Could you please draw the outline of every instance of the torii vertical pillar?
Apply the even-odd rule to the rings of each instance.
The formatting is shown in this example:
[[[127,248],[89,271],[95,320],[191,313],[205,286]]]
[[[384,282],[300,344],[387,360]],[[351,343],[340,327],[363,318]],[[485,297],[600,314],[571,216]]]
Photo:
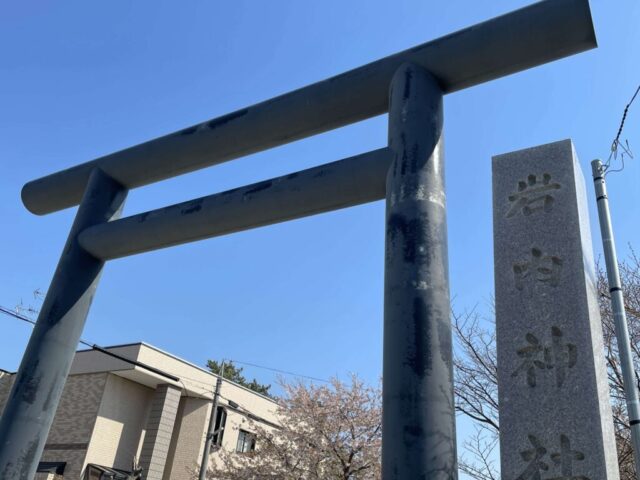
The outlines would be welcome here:
[[[97,168],[91,172],[85,192],[31,337],[19,368],[0,423],[0,479],[33,480],[60,399],[102,270],[105,262],[94,257],[78,245],[77,235],[87,227],[119,217],[128,191],[123,186]]]
[[[442,92],[436,80],[426,70],[412,64],[405,64],[394,74],[390,89],[389,122],[389,144],[394,156],[386,181],[386,233],[385,266],[382,469],[384,480],[444,480],[457,479],[456,445],[448,268],[442,125]]]

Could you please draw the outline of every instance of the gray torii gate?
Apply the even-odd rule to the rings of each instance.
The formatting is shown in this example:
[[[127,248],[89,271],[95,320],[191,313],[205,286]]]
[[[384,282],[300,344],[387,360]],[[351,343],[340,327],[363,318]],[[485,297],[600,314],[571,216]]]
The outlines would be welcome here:
[[[382,478],[392,480],[457,478],[444,176],[442,96],[447,94],[595,47],[596,43],[588,0],[546,0],[275,98],[183,130],[27,183],[22,190],[23,203],[31,212],[41,215],[80,205],[0,421],[0,477],[4,479],[32,479],[36,470],[104,264],[107,260],[334,210],[386,198]],[[120,219],[128,190],[327,131],[389,111],[388,147],[240,188]]]

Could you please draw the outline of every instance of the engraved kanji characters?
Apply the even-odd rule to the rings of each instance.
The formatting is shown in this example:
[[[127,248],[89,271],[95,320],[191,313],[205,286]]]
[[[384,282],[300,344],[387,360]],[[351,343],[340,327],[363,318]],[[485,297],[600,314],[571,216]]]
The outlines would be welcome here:
[[[543,346],[540,341],[535,335],[528,333],[524,336],[528,344],[516,351],[516,355],[522,359],[520,366],[512,373],[511,377],[516,377],[525,371],[527,384],[531,387],[535,387],[537,383],[536,371],[555,370],[556,386],[561,388],[566,378],[567,370],[575,366],[577,359],[577,350],[576,345],[569,343],[563,343],[563,334],[560,328],[553,326],[551,328],[551,344],[547,346]]]
[[[552,194],[554,190],[560,189],[561,185],[555,182],[551,182],[551,175],[545,172],[541,178],[533,174],[528,175],[527,180],[518,182],[518,191],[512,194],[508,198],[511,203],[511,207],[506,216],[512,217],[521,211],[526,217],[539,210],[546,212],[551,211],[555,200]]]
[[[556,465],[560,466],[561,474],[562,475],[550,478],[547,480],[589,480],[588,477],[580,475],[573,475],[573,464],[575,460],[579,461],[583,461],[585,457],[583,453],[575,450],[571,449],[570,439],[564,435],[560,435],[560,451],[551,454],[551,459]]]
[[[522,371],[526,372],[527,384],[532,387],[535,387],[537,383],[536,376],[536,369],[545,369],[546,365],[540,355],[544,349],[537,337],[531,333],[527,333],[525,337],[529,345],[519,349],[516,353],[523,360],[520,366],[512,373],[512,377],[517,377]]]
[[[554,452],[549,455],[551,462],[545,461],[548,451],[540,440],[535,435],[528,435],[529,442],[533,448],[525,450],[520,453],[521,458],[528,463],[523,471],[515,480],[592,480],[585,476],[574,474],[574,462],[585,460],[585,455],[581,452],[576,450],[572,450],[570,439],[566,435],[560,434],[560,448],[558,452]],[[549,463],[552,463],[556,472],[548,473],[551,467]],[[560,475],[556,475],[558,468],[560,471]]]
[[[547,450],[537,438],[532,435],[528,435],[529,440],[533,448],[531,449],[520,452],[521,458],[528,463],[526,469],[518,476],[516,480],[542,480],[542,471],[549,471],[549,465],[542,460],[547,455]]]
[[[531,255],[530,259],[520,262],[514,264],[513,267],[515,287],[519,290],[523,290],[527,280],[544,284],[555,287],[559,284],[561,270],[563,262],[561,258],[557,256],[544,254],[542,250],[534,246],[531,250]]]
[[[545,172],[540,176],[529,174],[526,180],[518,181],[518,191],[508,196],[510,207],[506,216],[511,218],[520,212],[525,216],[529,216],[535,212],[540,211],[547,213],[551,211],[555,201],[553,192],[561,188],[560,184],[551,180],[551,174]],[[545,255],[542,250],[534,246],[531,250],[531,259],[513,265],[515,283],[518,290],[524,290],[525,279],[533,279],[537,282],[544,283],[554,287],[558,285],[562,261],[557,255]]]
[[[552,340],[550,346],[543,346],[537,337],[531,333],[526,333],[525,338],[528,344],[516,351],[517,355],[523,360],[520,366],[512,373],[513,378],[526,371],[527,384],[532,387],[537,386],[536,371],[554,369],[556,376],[556,385],[559,387],[563,385],[568,369],[576,365],[577,353],[575,345],[562,343],[563,332],[557,327],[552,326]],[[546,254],[540,249],[535,246],[531,248],[530,258],[513,264],[514,283],[517,290],[523,291],[527,283],[535,285],[543,284],[555,288],[559,285],[563,262],[559,256]],[[551,207],[554,199],[548,193],[561,187],[558,183],[551,183],[551,174],[544,173],[540,183],[535,175],[529,175],[528,182],[519,182],[519,192],[510,196],[509,201],[515,202],[510,211],[513,212],[516,207],[521,209],[525,215],[530,215],[533,211],[543,209],[546,213]]]
[[[498,221],[511,233],[509,245],[501,239],[497,244],[514,254],[508,267],[502,263],[504,252],[497,252],[500,280],[514,281],[507,290],[507,301],[513,301],[511,314],[515,316],[513,322],[519,329],[515,346],[509,341],[503,342],[506,371],[501,370],[501,389],[506,388],[506,421],[504,451],[513,459],[505,465],[504,480],[601,480],[600,453],[591,447],[591,429],[576,425],[571,405],[583,382],[577,369],[578,354],[576,340],[582,338],[575,326],[573,315],[582,315],[565,302],[563,296],[565,284],[572,279],[576,256],[572,244],[564,241],[566,222],[574,221],[565,213],[562,202],[566,193],[573,197],[572,187],[567,190],[555,180],[560,176],[539,172],[527,175],[517,185],[517,191],[509,190],[504,193]],[[581,362],[591,358],[589,353],[580,347]],[[524,445],[514,442],[514,434],[523,441]]]
[[[569,343],[563,344],[563,333],[558,327],[552,326],[552,341],[550,346],[545,348],[544,356],[547,369],[554,369],[556,377],[556,385],[560,388],[563,384],[567,374],[567,370],[575,366],[577,361],[577,350],[576,345]]]

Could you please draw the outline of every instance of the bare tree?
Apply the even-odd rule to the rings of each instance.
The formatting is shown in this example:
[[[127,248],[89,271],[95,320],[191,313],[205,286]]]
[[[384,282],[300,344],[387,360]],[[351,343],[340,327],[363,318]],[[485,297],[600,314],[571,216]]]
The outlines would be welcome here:
[[[219,463],[208,472],[208,478],[223,480],[314,480],[326,479],[347,480],[380,480],[381,416],[381,394],[380,387],[375,388],[367,386],[353,375],[349,384],[333,379],[330,385],[307,385],[301,382],[291,384],[281,383],[286,394],[279,402],[277,412],[281,429],[266,429],[253,422],[250,427],[255,437],[255,451],[242,453],[219,451]]]
[[[499,430],[498,408],[497,360],[495,330],[494,323],[484,325],[481,318],[475,311],[464,315],[453,314],[453,328],[456,345],[454,356],[455,387],[456,410],[471,419],[474,423],[475,431],[464,443],[465,452],[459,456],[459,469],[474,479],[483,480],[499,480],[500,476],[498,468],[493,457],[497,447]]]
[[[465,442],[465,450],[460,460],[460,470],[476,480],[497,480],[501,477],[494,458],[499,434],[495,329],[492,321],[481,318],[475,311],[462,315],[454,314],[454,333],[457,345],[454,361],[456,376],[456,408],[459,413],[468,417],[474,422],[476,432]],[[606,274],[600,266],[597,272],[597,284],[603,328],[604,343],[610,388],[621,480],[635,480],[636,476],[621,372]],[[631,344],[634,354],[634,364],[638,372],[640,353],[640,259],[632,252],[628,259],[620,265]]]
[[[626,480],[637,479],[636,474],[628,420],[618,348],[615,335],[615,326],[612,311],[606,274],[601,267],[598,271],[598,287],[600,308],[603,324],[603,332],[608,375],[610,387],[621,479]],[[632,251],[628,259],[620,264],[620,273],[625,299],[625,309],[627,317],[631,348],[633,352],[633,356],[635,371],[638,372],[638,362],[640,351],[640,258]]]

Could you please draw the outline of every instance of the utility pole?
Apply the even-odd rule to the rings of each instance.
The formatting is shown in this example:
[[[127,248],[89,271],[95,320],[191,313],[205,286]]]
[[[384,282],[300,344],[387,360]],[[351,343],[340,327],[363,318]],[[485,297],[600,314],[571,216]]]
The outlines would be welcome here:
[[[221,386],[223,379],[225,367],[224,359],[221,364],[220,373],[217,378],[214,394],[212,400],[212,409],[209,421],[208,429],[206,437],[202,460],[199,475],[199,480],[205,480],[209,459],[209,454],[214,436],[216,432],[215,430],[215,426],[217,414],[217,409]]]
[[[640,405],[638,395],[638,390],[635,383],[635,371],[630,344],[623,294],[619,272],[618,263],[612,227],[603,166],[601,161],[597,159],[591,162],[594,181],[603,246],[614,322],[624,386],[636,470],[636,475],[640,474]]]

